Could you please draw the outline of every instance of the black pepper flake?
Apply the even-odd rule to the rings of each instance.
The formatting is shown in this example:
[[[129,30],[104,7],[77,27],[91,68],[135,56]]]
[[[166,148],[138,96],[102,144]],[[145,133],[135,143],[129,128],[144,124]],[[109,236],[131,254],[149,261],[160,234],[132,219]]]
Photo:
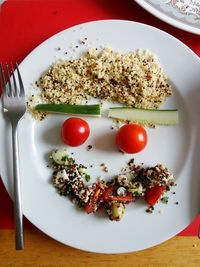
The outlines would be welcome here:
[[[66,56],[68,53],[69,52],[65,52]]]
[[[90,165],[91,169],[93,166],[94,165]]]
[[[180,202],[175,202],[176,205],[180,204],[178,203]]]
[[[51,166],[47,165],[45,166],[48,168]]]
[[[150,207],[146,209],[147,214],[148,213],[152,213],[153,211],[152,207]]]
[[[172,192],[172,194],[176,194],[176,192]]]
[[[154,207],[153,206],[149,206],[147,210],[145,211],[151,213],[152,213],[154,209]]]
[[[78,48],[78,45],[75,47]]]
[[[168,186],[166,186],[166,191],[170,191],[170,187]]]
[[[92,145],[88,145],[87,148],[88,151],[92,149]]]

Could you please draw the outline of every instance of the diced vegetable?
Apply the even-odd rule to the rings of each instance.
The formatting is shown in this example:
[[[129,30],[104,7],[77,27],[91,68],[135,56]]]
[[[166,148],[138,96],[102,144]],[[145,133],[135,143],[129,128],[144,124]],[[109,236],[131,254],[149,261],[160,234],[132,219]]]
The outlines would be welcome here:
[[[132,196],[136,196],[143,195],[145,190],[140,182],[139,184],[138,182],[137,186],[133,187],[128,189],[128,192],[130,192],[134,195]]]
[[[112,202],[110,206],[110,210],[109,217],[111,220],[120,221],[123,216],[125,212],[125,205],[123,203],[113,202]]]
[[[154,206],[157,202],[161,196],[164,192],[166,188],[163,186],[154,186],[154,187],[147,189],[145,197],[146,201],[149,205]]]
[[[117,195],[115,194],[115,190],[118,188],[114,185],[110,185],[112,186],[108,186],[103,193],[101,197],[102,200],[106,202],[113,201],[117,201],[121,202],[126,203],[133,201],[133,197],[132,193],[128,192],[127,193],[126,195],[121,195],[123,196]]]
[[[109,202],[110,201],[117,201],[125,203],[129,203],[129,202],[133,201],[133,197],[132,193],[128,192],[126,196],[110,196]]]
[[[84,207],[84,211],[89,214],[93,212],[94,212],[94,206],[91,202],[87,202],[89,203],[86,203]]]
[[[178,124],[178,110],[176,109],[167,110],[147,109],[142,109],[127,107],[113,107],[115,108],[110,108],[109,111],[108,116],[112,118],[128,121],[139,123],[146,125],[152,124],[165,125],[173,125]]]
[[[100,106],[99,104],[91,105],[80,105],[62,104],[37,104],[39,105],[35,106],[35,110],[48,113],[55,113],[72,114],[76,114],[92,116],[101,116],[100,112],[101,112]]]
[[[116,188],[116,186],[112,185],[110,186],[108,186],[105,190],[102,195],[102,200],[105,201],[109,201],[110,197],[113,195]]]
[[[127,194],[127,190],[123,187],[119,186],[121,187],[118,187],[117,191],[117,195],[120,196],[125,196]]]
[[[92,195],[92,198],[91,196],[89,202],[86,203],[84,207],[85,212],[89,214],[96,211],[96,206],[95,208],[96,204],[98,207],[101,203],[99,202],[100,198],[101,190],[98,184],[97,183],[97,187],[94,193],[94,195]]]
[[[67,159],[69,159],[66,149],[61,149],[57,150],[53,150],[51,154],[51,157],[54,162],[61,165],[65,165],[69,164],[69,160]]]

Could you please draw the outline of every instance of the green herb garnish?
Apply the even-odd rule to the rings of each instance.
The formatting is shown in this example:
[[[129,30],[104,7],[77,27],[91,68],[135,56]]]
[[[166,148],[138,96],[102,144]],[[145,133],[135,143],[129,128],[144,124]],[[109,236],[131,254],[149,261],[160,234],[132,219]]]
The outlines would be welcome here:
[[[89,182],[91,178],[90,175],[86,174],[85,176],[85,180],[88,182]]]
[[[67,158],[67,156],[63,156],[61,159],[62,162],[66,162]]]

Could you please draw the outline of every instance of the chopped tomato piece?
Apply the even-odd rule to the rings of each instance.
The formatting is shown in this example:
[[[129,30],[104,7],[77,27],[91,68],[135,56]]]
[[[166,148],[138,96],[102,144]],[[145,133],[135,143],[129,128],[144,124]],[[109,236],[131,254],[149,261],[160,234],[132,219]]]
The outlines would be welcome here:
[[[128,193],[127,195],[123,196],[110,196],[110,197],[109,201],[110,200],[121,202],[129,202],[133,201],[133,197],[132,193]]]
[[[84,209],[88,214],[94,212],[95,208],[95,205],[98,201],[100,199],[101,189],[100,189],[98,184],[97,183],[97,187],[95,191],[93,196],[91,198],[89,202],[85,204]]]
[[[116,186],[112,185],[110,186],[108,186],[103,193],[101,198],[102,198],[103,201],[109,201],[111,196],[115,195],[114,194],[115,189],[116,191]]]
[[[96,190],[92,199],[92,203],[96,203],[98,201],[101,191],[100,187],[99,189],[98,187],[97,190]]]
[[[84,207],[84,211],[89,214],[93,212],[94,212],[94,205],[93,207],[92,203],[88,202],[89,203],[86,203]]]
[[[163,192],[164,192],[166,188],[163,186],[154,186],[154,187],[147,189],[145,197],[146,201],[149,205],[154,206],[157,202],[161,196]]]
[[[105,201],[112,201],[127,202],[131,202],[133,199],[132,193],[128,193],[128,194],[124,196],[120,196],[116,195],[116,193],[115,192],[117,187],[114,185],[110,185],[112,186],[107,187],[102,195],[102,200]]]

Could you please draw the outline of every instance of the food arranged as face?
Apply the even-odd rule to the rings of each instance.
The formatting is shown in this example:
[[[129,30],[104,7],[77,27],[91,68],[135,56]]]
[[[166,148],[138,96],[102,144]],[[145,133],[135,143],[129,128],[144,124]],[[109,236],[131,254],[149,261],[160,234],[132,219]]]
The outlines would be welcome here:
[[[39,96],[31,95],[28,104],[29,110],[35,119],[43,120],[48,113],[67,114],[68,116],[61,126],[61,137],[63,145],[75,147],[83,145],[90,137],[90,125],[81,115],[93,116],[101,120],[101,109],[103,101],[120,105],[108,108],[107,117],[114,121],[118,126],[115,137],[116,153],[137,154],[144,150],[148,143],[148,127],[158,125],[178,125],[178,109],[160,109],[166,98],[172,95],[172,87],[168,82],[167,77],[156,56],[149,51],[141,50],[124,54],[106,48],[101,51],[90,49],[78,59],[72,60],[59,61],[51,66],[47,72],[41,76],[38,82],[40,90]],[[155,204],[161,199],[166,199],[165,194],[174,184],[173,176],[164,165],[158,164],[153,167],[144,167],[144,165],[136,165],[132,158],[120,173],[114,178],[107,182],[103,180],[87,185],[90,179],[86,166],[78,163],[63,149],[51,152],[51,165],[54,169],[53,176],[53,184],[61,195],[69,196],[72,200],[88,214],[97,212],[100,207],[105,207],[106,213],[111,220],[120,221],[125,212],[126,205],[140,199],[144,199],[149,206],[146,211],[152,213]],[[100,101],[96,104],[92,104],[88,101],[92,98]],[[71,113],[78,117],[69,117]]]

